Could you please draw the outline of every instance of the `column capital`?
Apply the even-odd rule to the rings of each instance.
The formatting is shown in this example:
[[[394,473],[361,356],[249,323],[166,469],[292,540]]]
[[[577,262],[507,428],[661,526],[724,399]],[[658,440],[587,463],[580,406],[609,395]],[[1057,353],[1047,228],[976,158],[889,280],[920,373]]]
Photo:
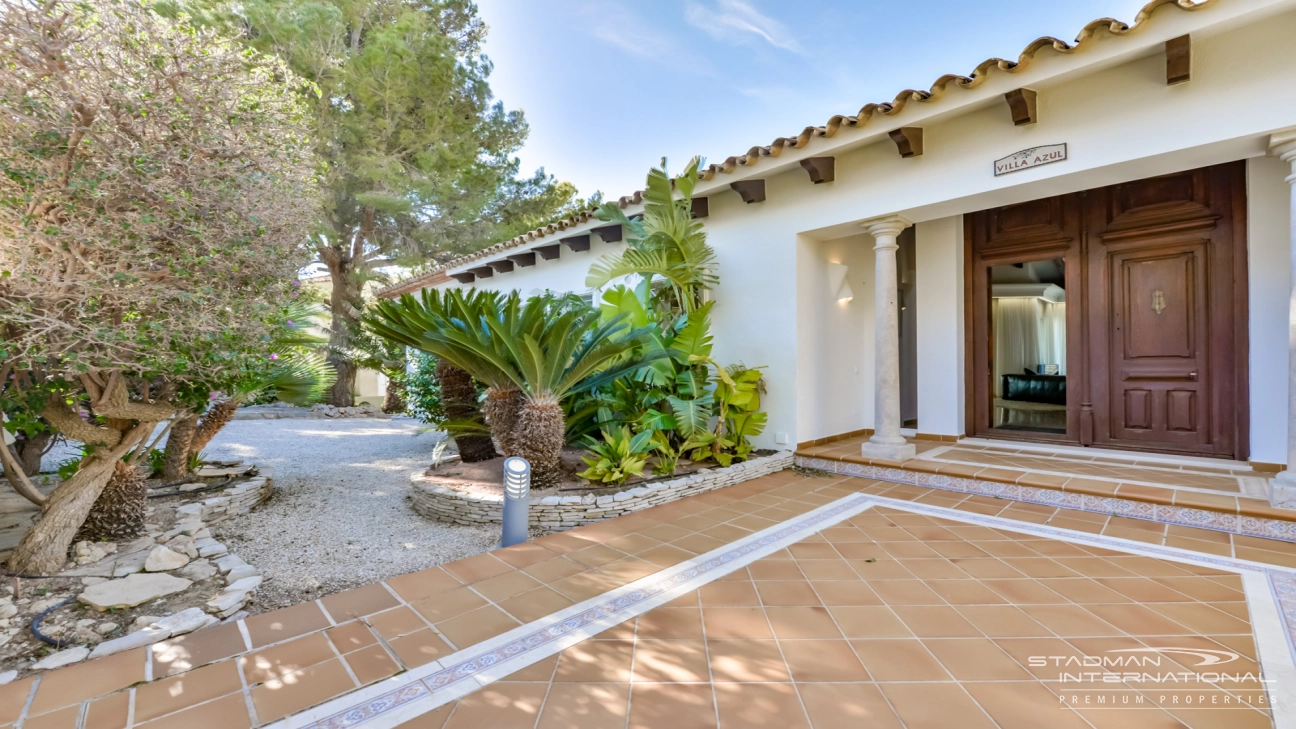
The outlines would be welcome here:
[[[889,215],[865,220],[860,225],[876,238],[883,236],[896,236],[907,228],[913,225],[912,221],[900,215]]]
[[[1296,127],[1274,132],[1270,137],[1268,149],[1269,154],[1296,165]]]

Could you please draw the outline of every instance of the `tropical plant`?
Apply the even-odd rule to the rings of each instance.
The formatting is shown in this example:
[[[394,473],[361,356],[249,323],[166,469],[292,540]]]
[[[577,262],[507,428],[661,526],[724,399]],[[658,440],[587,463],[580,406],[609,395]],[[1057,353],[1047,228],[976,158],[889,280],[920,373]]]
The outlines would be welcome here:
[[[510,386],[521,395],[522,404],[503,444],[505,455],[523,456],[532,464],[533,482],[539,489],[551,486],[561,478],[560,456],[565,440],[565,421],[561,400],[569,394],[601,387],[665,354],[649,348],[650,330],[632,327],[620,316],[605,321],[599,312],[575,297],[534,296],[524,301],[515,293],[494,300],[490,306],[473,310],[472,300],[484,299],[454,289],[441,295],[435,290],[424,290],[422,302],[410,295],[377,305],[372,325],[379,333],[447,360],[498,390]],[[454,312],[474,312],[469,318],[454,317]],[[493,433],[497,425],[488,418]]]
[[[653,433],[646,431],[633,435],[628,427],[623,426],[614,430],[601,430],[602,440],[590,437],[585,440],[591,455],[581,458],[589,468],[577,475],[584,479],[609,485],[621,485],[631,477],[641,475],[653,449],[652,440]]]
[[[406,378],[406,413],[423,423],[438,429],[446,419],[441,386],[435,371],[440,360],[428,354],[417,350],[411,355],[410,370]]]
[[[683,173],[672,181],[666,170],[666,162],[648,173],[644,195],[645,205],[642,218],[630,218],[613,202],[606,203],[595,213],[599,219],[622,226],[627,247],[620,252],[604,256],[591,267],[585,283],[592,288],[601,287],[618,278],[635,274],[647,281],[653,294],[653,304],[665,322],[690,313],[704,304],[705,292],[718,285],[717,263],[714,250],[707,244],[703,224],[692,217],[692,195],[698,181],[699,158],[695,157],[688,164]]]

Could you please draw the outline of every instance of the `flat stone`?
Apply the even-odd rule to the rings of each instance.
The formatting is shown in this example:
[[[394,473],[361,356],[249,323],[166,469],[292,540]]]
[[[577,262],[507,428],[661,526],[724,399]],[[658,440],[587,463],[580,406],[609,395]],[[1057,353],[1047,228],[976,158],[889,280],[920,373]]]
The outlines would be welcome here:
[[[49,670],[80,662],[86,659],[90,654],[89,649],[82,647],[74,647],[52,654],[32,665],[32,670]]]
[[[167,630],[170,636],[183,635],[217,623],[216,619],[205,613],[199,608],[194,607],[155,621],[150,627]]]
[[[227,555],[215,560],[215,564],[221,573],[227,573],[234,569],[234,568],[247,565],[246,561],[236,555]]]
[[[154,599],[179,592],[187,588],[192,584],[190,580],[159,573],[133,574],[119,580],[114,580],[89,587],[78,596],[78,601],[103,611],[113,608],[131,608]]]
[[[195,559],[199,557],[199,551],[196,545],[196,541],[194,537],[185,535],[181,535],[173,538],[166,542],[164,546],[173,551],[185,555],[191,559]]]
[[[18,608],[11,602],[6,602],[4,603],[0,603],[0,619],[8,619],[18,614]]]
[[[217,574],[217,567],[206,560],[199,560],[192,563],[179,571],[178,575],[182,577],[196,582],[208,579]]]
[[[213,544],[199,548],[199,555],[204,558],[219,557],[228,554],[228,548],[223,544],[216,542]]]
[[[0,685],[4,685],[12,682],[17,676],[17,670],[11,670],[0,673]]]
[[[98,634],[105,636],[115,631],[119,628],[118,624],[110,621],[106,621],[98,625],[95,629]]]
[[[237,590],[227,590],[205,603],[209,612],[215,613],[224,616],[240,608],[252,599],[249,591]]]
[[[164,629],[148,627],[143,629],[112,640],[105,641],[99,644],[89,656],[91,658],[97,658],[118,653],[129,650],[154,644],[169,637],[169,632]]]
[[[250,466],[216,467],[203,466],[196,470],[195,475],[201,478],[207,478],[233,476],[240,475],[250,470]]]
[[[174,551],[165,546],[159,545],[151,551],[145,563],[144,568],[146,572],[164,572],[182,568],[190,562],[189,557]]]
[[[252,565],[242,565],[231,570],[227,575],[227,580],[232,583],[245,578],[257,576],[261,573]]]
[[[181,484],[178,488],[178,492],[188,492],[203,488],[207,485],[202,482],[190,482],[192,483]]]
[[[162,618],[155,616],[144,615],[136,618],[129,627],[129,630],[133,632],[150,626]]]
[[[226,589],[232,591],[236,590],[243,591],[250,591],[256,589],[265,579],[260,576],[249,576],[230,583]]]

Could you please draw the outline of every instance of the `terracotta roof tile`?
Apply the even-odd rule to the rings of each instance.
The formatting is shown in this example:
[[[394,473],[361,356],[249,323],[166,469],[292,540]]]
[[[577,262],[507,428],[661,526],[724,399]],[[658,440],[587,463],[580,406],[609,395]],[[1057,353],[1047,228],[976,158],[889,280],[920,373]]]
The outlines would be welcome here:
[[[1018,73],[1028,68],[1042,49],[1050,48],[1060,54],[1072,54],[1102,31],[1120,37],[1142,27],[1157,9],[1167,4],[1188,12],[1215,3],[1219,0],[1150,0],[1136,15],[1132,23],[1127,23],[1111,18],[1101,18],[1086,24],[1072,44],[1050,36],[1041,37],[1026,46],[1015,61],[991,57],[977,66],[969,76],[944,74],[927,91],[906,89],[889,102],[865,104],[855,115],[833,115],[823,126],[808,126],[795,136],[775,138],[769,145],[751,147],[745,154],[728,157],[723,163],[710,165],[701,172],[701,180],[712,180],[719,174],[730,174],[740,167],[753,167],[766,157],[779,157],[784,150],[805,148],[816,138],[832,138],[843,128],[863,127],[875,116],[895,116],[911,103],[928,103],[940,100],[949,88],[973,89],[985,82],[992,72]],[[592,209],[443,264],[425,273],[399,282],[377,292],[378,296],[390,298],[407,292],[449,281],[444,272],[482,258],[488,257],[583,223],[594,217]],[[623,209],[642,202],[642,190],[619,198],[618,205]]]

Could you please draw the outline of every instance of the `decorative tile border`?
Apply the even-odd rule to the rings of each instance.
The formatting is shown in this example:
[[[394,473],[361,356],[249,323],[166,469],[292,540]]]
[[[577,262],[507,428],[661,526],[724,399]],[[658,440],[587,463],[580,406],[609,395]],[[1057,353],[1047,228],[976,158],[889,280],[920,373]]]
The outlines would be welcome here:
[[[818,458],[799,456],[795,459],[796,465],[844,475],[977,495],[1186,526],[1292,542],[1296,542],[1296,522],[1212,511],[1183,506],[1165,505],[1106,496],[1100,496],[1013,484],[1006,484],[969,478],[932,474]]]
[[[381,718],[384,726],[399,716],[402,720],[430,711],[503,676],[555,654],[569,646],[641,614],[866,509],[872,505],[869,496],[858,494],[838,499],[798,517],[586,601],[431,663],[269,725],[273,729],[351,729]]]

